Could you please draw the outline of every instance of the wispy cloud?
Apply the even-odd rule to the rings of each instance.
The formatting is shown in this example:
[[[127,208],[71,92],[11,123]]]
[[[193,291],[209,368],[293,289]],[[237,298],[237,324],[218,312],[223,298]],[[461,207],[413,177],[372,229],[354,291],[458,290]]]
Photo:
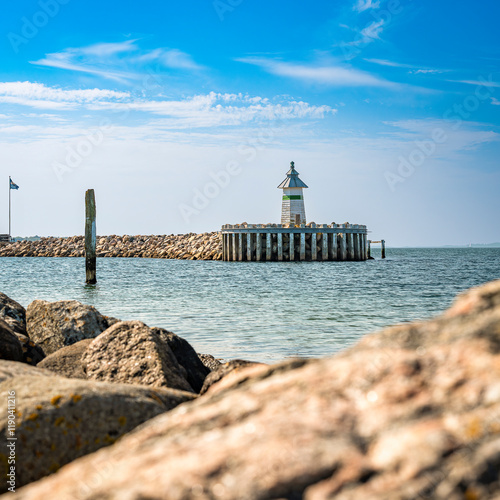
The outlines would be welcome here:
[[[59,52],[47,54],[44,58],[30,62],[35,65],[55,68],[72,71],[81,72],[124,83],[142,78],[147,64],[156,63],[160,68],[183,71],[199,71],[205,68],[195,62],[190,55],[175,48],[171,49],[159,48],[151,50],[142,50],[135,39],[122,42],[116,43],[101,43],[83,47],[73,48],[67,48]],[[126,67],[127,71],[122,70]]]
[[[483,79],[473,80],[446,80],[453,83],[459,83],[478,86],[478,85],[493,88],[500,88],[500,83],[494,81],[490,79],[482,78]]]
[[[491,104],[494,105],[500,105],[500,101],[497,99],[493,97],[491,99]]]
[[[380,6],[380,2],[379,0],[375,1],[371,0],[358,0],[353,7],[354,10],[358,12],[362,12],[366,10],[379,8]]]
[[[235,59],[240,62],[256,65],[271,74],[304,81],[333,86],[359,86],[392,88],[398,85],[371,74],[348,66],[335,65],[333,64],[327,65],[314,65],[302,63],[288,62],[262,58],[250,57]]]
[[[188,70],[202,70],[204,67],[195,62],[193,58],[188,54],[177,49],[156,49],[138,57],[141,62],[157,62],[168,68]]]

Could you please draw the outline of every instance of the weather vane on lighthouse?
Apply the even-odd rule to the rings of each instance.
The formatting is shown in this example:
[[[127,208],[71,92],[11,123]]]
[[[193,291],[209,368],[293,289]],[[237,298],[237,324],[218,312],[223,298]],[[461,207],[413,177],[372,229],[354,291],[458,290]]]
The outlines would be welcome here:
[[[305,205],[304,206],[303,188],[309,188],[299,177],[299,173],[295,169],[294,163],[292,160],[286,179],[277,187],[283,190],[282,205],[281,224],[293,224],[295,225],[306,224]]]

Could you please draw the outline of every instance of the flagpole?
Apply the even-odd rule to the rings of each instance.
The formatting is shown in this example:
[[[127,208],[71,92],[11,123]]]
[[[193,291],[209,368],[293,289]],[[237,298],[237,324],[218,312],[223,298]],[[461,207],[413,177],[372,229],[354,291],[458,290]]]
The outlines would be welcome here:
[[[11,239],[11,178],[9,175],[9,242]]]

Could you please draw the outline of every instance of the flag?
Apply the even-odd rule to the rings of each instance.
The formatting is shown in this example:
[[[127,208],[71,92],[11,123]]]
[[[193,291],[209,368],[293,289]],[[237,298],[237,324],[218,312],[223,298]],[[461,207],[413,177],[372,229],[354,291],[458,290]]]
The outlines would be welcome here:
[[[18,190],[19,188],[20,187],[16,184],[9,178],[10,182],[10,189],[13,190]]]

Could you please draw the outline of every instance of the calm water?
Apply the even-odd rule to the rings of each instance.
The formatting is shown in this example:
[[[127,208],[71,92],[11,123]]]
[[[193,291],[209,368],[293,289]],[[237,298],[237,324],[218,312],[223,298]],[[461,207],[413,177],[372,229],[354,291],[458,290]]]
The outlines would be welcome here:
[[[394,323],[429,317],[447,308],[456,294],[465,289],[500,277],[500,249],[388,249],[388,259],[356,263],[245,263],[134,259],[98,259],[98,286],[84,285],[84,260],[76,258],[0,258],[0,290],[25,306],[35,299],[55,300],[73,299],[95,306],[101,313],[123,319],[138,319],[152,326],[164,327],[186,338],[198,352],[210,353],[221,358],[243,358],[268,362],[277,361],[290,356],[325,356],[351,345],[364,334]]]

